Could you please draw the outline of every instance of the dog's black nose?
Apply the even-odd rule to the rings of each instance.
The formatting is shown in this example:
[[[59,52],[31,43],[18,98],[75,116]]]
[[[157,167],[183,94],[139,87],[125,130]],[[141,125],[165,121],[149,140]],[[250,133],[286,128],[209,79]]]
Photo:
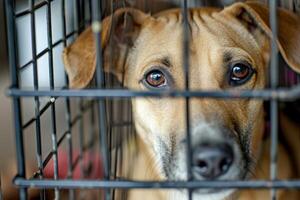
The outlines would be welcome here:
[[[224,174],[228,171],[233,162],[233,151],[231,147],[227,144],[217,144],[213,145],[201,145],[195,148],[193,152],[193,172],[194,176],[199,177],[199,176],[206,179],[215,179]]]

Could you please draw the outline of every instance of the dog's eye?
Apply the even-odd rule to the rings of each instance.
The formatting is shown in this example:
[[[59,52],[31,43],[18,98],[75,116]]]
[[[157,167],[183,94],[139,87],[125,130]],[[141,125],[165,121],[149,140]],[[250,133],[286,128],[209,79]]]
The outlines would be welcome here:
[[[240,63],[236,63],[231,67],[230,76],[230,84],[234,86],[236,86],[241,85],[245,83],[250,79],[254,72],[251,66],[247,64]]]
[[[165,76],[164,73],[159,70],[153,70],[149,72],[145,75],[145,80],[148,85],[154,88],[160,88],[167,85],[167,81]]]

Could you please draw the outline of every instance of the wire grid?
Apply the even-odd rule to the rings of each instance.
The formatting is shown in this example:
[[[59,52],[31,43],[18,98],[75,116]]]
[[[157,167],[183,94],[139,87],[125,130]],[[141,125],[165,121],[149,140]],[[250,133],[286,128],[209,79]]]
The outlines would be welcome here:
[[[54,83],[54,57],[53,52],[54,48],[61,44],[66,47],[70,38],[75,37],[90,23],[94,26],[100,26],[106,6],[101,1],[95,0],[84,1],[80,0],[75,1],[74,13],[76,13],[77,26],[74,31],[67,33],[66,28],[65,0],[60,0],[61,6],[61,16],[57,16],[62,22],[62,38],[54,43],[52,36],[51,5],[56,0],[40,1],[28,0],[29,9],[16,13],[16,1],[5,0],[7,20],[8,41],[12,83],[9,93],[13,98],[14,120],[16,139],[16,143],[18,167],[18,174],[14,180],[15,184],[20,187],[20,199],[27,199],[27,188],[40,188],[40,199],[46,199],[46,189],[54,189],[55,199],[60,199],[62,190],[66,188],[70,199],[75,199],[75,189],[101,189],[98,197],[106,199],[114,199],[115,195],[114,188],[126,189],[139,188],[162,188],[189,189],[189,199],[192,199],[192,190],[198,188],[250,188],[254,189],[263,188],[271,189],[271,198],[275,199],[275,190],[281,188],[300,188],[300,180],[280,181],[276,179],[277,169],[276,163],[278,136],[278,101],[292,101],[300,97],[300,86],[295,86],[289,89],[278,89],[278,50],[275,39],[272,40],[271,75],[271,89],[256,91],[220,91],[189,91],[189,68],[188,51],[189,45],[187,17],[188,1],[184,0],[181,5],[184,22],[184,51],[185,91],[135,91],[124,89],[113,89],[108,86],[114,84],[113,78],[104,75],[102,64],[101,34],[100,30],[94,30],[97,48],[97,67],[95,85],[98,89],[72,90],[67,88],[68,81],[66,76],[65,87],[57,89]],[[270,173],[271,180],[247,181],[194,181],[191,175],[190,152],[189,97],[226,98],[230,99],[239,98],[256,98],[270,101],[271,131],[271,154]],[[121,101],[118,108],[119,116],[125,115],[127,120],[119,119],[114,124],[114,103],[107,99],[129,99],[133,97],[168,97],[186,97],[186,103],[187,151],[188,181],[166,181],[162,182],[152,181],[136,181],[124,180],[117,177],[118,162],[122,163],[121,153],[122,147],[122,139],[118,136],[130,137],[134,136],[131,113],[127,109],[130,105],[129,101]],[[20,66],[18,58],[16,37],[18,33],[16,29],[16,19],[26,15],[30,16],[32,55],[32,60]],[[92,153],[96,150],[100,152],[103,163],[103,180],[72,180],[75,167],[80,166],[81,179],[86,176],[86,170],[83,163],[83,155],[86,150]],[[35,124],[36,152],[38,171],[30,178],[26,178],[24,135],[24,130],[32,124]],[[47,22],[47,30],[48,47],[38,53],[36,48],[35,11],[46,6]],[[52,151],[43,159],[42,152],[42,138],[41,117],[47,110],[51,110],[51,125]],[[38,76],[38,59],[48,54],[49,60],[49,73],[50,89],[39,89]],[[57,136],[56,101],[61,98],[63,99],[66,113],[66,129],[60,137]],[[58,151],[63,142],[67,143],[68,165],[67,179],[60,179],[59,172]],[[34,98],[35,110],[34,116],[29,121],[23,122],[21,100],[26,97]],[[32,65],[33,71],[33,89],[25,90],[20,87],[19,80],[20,72]],[[271,12],[270,18],[271,26],[274,36],[277,35],[276,1],[270,1],[269,5]],[[74,160],[72,137],[75,124],[79,124],[79,154]],[[89,112],[90,120],[89,142],[84,145],[84,123],[83,116],[85,112]],[[43,170],[52,159],[54,175],[53,179],[44,179]],[[71,97],[80,98],[77,106],[79,113],[72,118]],[[40,103],[41,97],[49,97],[48,102],[42,107]],[[85,15],[87,10],[92,15],[86,20]],[[110,152],[116,147],[115,156]],[[84,101],[88,97],[96,100]],[[115,7],[112,0],[111,10]],[[117,131],[113,130],[117,127]],[[126,196],[126,192],[122,195]]]

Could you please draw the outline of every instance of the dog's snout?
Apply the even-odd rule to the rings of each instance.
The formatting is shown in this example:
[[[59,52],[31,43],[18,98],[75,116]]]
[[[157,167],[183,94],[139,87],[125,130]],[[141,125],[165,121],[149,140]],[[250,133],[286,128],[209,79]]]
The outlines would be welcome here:
[[[201,145],[196,147],[193,152],[193,173],[196,178],[199,177],[207,179],[215,179],[226,173],[229,169],[233,162],[233,151],[230,145],[226,144],[217,144],[215,145]]]

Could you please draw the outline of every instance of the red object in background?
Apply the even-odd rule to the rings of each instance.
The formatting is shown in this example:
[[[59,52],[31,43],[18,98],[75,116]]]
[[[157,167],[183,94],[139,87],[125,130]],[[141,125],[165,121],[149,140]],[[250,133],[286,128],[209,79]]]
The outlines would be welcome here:
[[[73,169],[73,174],[72,178],[75,179],[99,179],[103,178],[103,168],[102,161],[99,155],[95,153],[85,152],[82,159],[83,165],[83,169],[88,172],[87,173],[85,177],[84,174],[81,174],[80,163],[81,161],[78,162],[74,170]],[[63,150],[59,150],[58,153],[58,178],[61,179],[66,179],[68,175],[68,154],[67,152]],[[54,165],[53,156],[52,158],[46,166],[43,172],[45,178],[52,179],[54,178]],[[73,156],[72,163],[74,163],[78,157],[79,155],[79,151],[77,150],[73,152]]]

